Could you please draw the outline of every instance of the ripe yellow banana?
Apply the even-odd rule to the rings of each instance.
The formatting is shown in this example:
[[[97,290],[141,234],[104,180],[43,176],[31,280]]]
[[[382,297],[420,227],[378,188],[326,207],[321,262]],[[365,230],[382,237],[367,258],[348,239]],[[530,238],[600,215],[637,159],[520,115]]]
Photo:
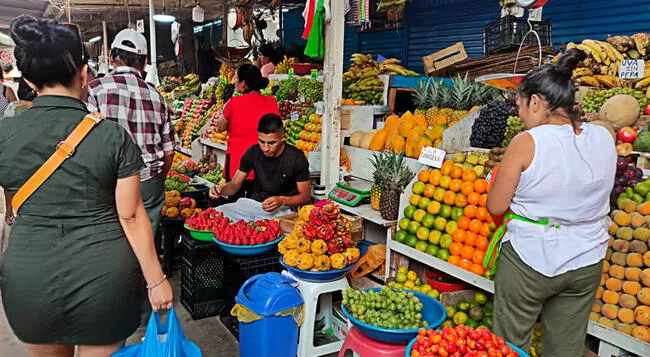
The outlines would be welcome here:
[[[581,50],[589,55],[598,63],[602,63],[603,61],[598,52],[587,46],[582,44],[576,45],[577,49]]]
[[[572,49],[577,48],[577,45],[573,42],[569,42],[566,46],[566,50],[568,50]]]
[[[650,85],[646,91],[646,98],[649,98],[650,100]]]
[[[635,88],[638,89],[643,89],[649,86],[650,86],[650,77],[644,77],[644,78],[635,84]]]
[[[620,86],[620,82],[618,78],[613,76],[605,75],[594,75],[594,78],[600,83],[609,88],[619,87]]]
[[[402,63],[400,62],[402,61],[396,58],[390,58],[385,60],[380,64],[383,65],[398,64]]]
[[[607,54],[607,51],[596,41],[587,39],[582,42],[582,44],[592,49],[592,56],[594,52],[595,53],[598,53],[604,64],[608,65],[611,63],[610,59]]]
[[[592,76],[582,76],[584,77],[577,78],[576,81],[579,84],[583,84],[589,86],[596,87],[600,87],[600,83],[597,79]]]
[[[573,73],[573,77],[576,78],[584,76],[592,76],[593,74],[593,73],[590,69],[582,67],[580,68],[576,68]]]
[[[616,61],[621,61],[625,58],[624,57],[614,46],[609,43],[604,41],[600,41],[599,43],[605,48],[608,54],[608,55],[613,62]]]

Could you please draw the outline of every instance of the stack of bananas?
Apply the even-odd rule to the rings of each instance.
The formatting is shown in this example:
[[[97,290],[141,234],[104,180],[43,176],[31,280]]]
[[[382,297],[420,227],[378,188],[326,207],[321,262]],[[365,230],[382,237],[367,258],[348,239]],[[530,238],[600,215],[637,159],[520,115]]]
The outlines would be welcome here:
[[[571,43],[567,44],[567,50],[574,48],[587,53],[589,57],[583,61],[583,65],[574,71],[573,77],[577,84],[595,87],[610,88],[615,88],[627,85],[618,78],[621,62],[623,59],[642,59],[646,57],[650,43],[650,38],[647,34],[639,33],[630,37],[624,36],[616,36],[608,38],[607,41],[600,41],[588,39],[584,40],[581,44]]]
[[[360,54],[356,53],[351,56],[352,65],[348,71],[343,74],[344,86],[343,97],[356,101],[365,102],[365,104],[383,104],[383,98],[384,82],[377,77],[380,71],[378,63],[374,60],[370,54]]]
[[[196,91],[200,88],[201,84],[200,80],[197,74],[187,74],[183,79],[183,85],[176,88],[178,90],[188,90],[192,92]]]
[[[279,62],[275,69],[274,73],[277,74],[288,74],[291,67],[294,64],[296,60],[294,57],[288,58],[290,57],[284,56],[283,62]]]
[[[390,58],[383,61],[379,66],[379,70],[380,74],[396,75],[409,76],[419,76],[418,73],[407,69],[400,65],[401,61],[395,58]]]
[[[641,91],[645,91],[645,96],[650,99],[650,61],[646,61],[645,64],[645,68],[644,77],[636,82],[634,86],[634,88]]]
[[[233,81],[235,74],[235,69],[232,68],[224,64],[222,64],[220,68],[220,70],[219,75],[225,79],[227,83],[233,83]]]
[[[206,89],[202,91],[199,97],[199,99],[204,99],[216,101],[216,86],[211,85],[206,88]]]

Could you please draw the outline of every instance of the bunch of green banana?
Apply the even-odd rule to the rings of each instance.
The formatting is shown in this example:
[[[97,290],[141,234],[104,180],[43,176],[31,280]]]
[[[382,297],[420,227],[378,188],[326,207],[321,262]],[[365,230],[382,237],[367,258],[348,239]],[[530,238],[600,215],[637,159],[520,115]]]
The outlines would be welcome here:
[[[389,74],[389,75],[393,74],[405,76],[419,76],[418,73],[407,69],[400,65],[401,61],[395,58],[390,58],[383,61],[379,66],[379,73],[384,74]]]

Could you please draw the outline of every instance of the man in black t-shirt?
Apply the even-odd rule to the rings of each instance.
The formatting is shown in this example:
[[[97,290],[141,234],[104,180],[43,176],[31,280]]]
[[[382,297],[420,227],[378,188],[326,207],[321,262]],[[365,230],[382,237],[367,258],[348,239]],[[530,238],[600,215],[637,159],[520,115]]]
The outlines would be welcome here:
[[[282,207],[294,207],[309,203],[311,196],[309,164],[304,154],[293,146],[287,145],[283,142],[284,132],[282,119],[274,114],[266,114],[260,120],[258,126],[258,138],[259,144],[248,149],[241,160],[239,168],[231,181],[222,187],[215,186],[211,188],[210,195],[212,199],[232,195],[239,191],[251,169],[255,173],[253,200],[261,203],[261,210],[271,214],[276,215]],[[238,210],[233,205],[252,207],[249,199],[240,199],[236,203],[219,206],[219,210],[226,212],[230,210]]]

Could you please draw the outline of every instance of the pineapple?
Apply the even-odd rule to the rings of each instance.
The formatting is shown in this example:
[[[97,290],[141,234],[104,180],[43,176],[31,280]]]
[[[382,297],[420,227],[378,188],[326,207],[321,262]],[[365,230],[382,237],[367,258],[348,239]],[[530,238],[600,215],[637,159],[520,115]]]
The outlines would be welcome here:
[[[385,174],[386,179],[382,184],[383,191],[380,200],[380,209],[381,217],[386,220],[396,220],[398,216],[400,196],[404,189],[415,175],[403,162],[404,154],[398,154],[384,152],[379,154],[387,159],[387,168]]]
[[[421,112],[427,108],[427,100],[430,89],[431,83],[430,79],[425,82],[423,81],[419,81],[418,87],[414,88],[411,94],[411,96],[413,103],[417,109],[415,114],[418,114],[418,111]]]
[[[380,210],[380,199],[387,181],[390,179],[387,175],[390,162],[388,156],[383,153],[378,153],[374,152],[373,156],[370,160],[373,168],[374,169],[373,176],[374,183],[371,187],[370,197],[370,201],[371,205],[374,210]]]

